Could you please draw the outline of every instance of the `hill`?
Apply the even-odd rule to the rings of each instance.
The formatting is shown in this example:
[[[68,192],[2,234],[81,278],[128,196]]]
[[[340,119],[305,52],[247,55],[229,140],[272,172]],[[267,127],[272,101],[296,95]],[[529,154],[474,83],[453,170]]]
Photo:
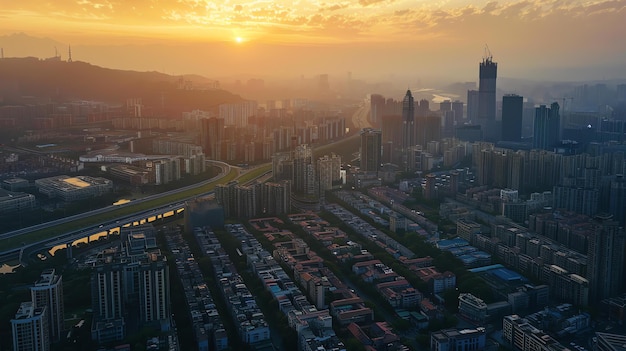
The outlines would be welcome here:
[[[0,104],[22,104],[25,96],[33,97],[40,101],[60,102],[82,100],[102,101],[113,104],[125,104],[126,98],[142,98],[144,105],[163,108],[166,115],[171,116],[180,112],[196,109],[209,110],[222,103],[242,101],[241,97],[221,89],[199,90],[188,90],[178,89],[179,77],[156,72],[144,72],[117,70],[100,67],[83,62],[68,62],[53,58],[45,60],[29,57],[27,58],[8,58],[0,59],[0,98]],[[194,76],[194,81],[203,83],[201,77]]]

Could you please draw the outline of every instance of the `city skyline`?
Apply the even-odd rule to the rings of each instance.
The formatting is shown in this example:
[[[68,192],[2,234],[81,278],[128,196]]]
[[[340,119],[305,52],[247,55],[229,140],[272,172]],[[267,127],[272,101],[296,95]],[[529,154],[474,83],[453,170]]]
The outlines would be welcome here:
[[[56,45],[60,54],[67,58],[67,46],[71,44],[74,59],[114,68],[163,71],[175,74],[197,73],[209,76],[241,74],[258,75],[343,74],[350,70],[359,78],[389,78],[394,74],[410,75],[424,79],[431,76],[456,77],[460,80],[475,79],[474,66],[481,58],[486,43],[491,48],[495,60],[503,63],[502,76],[532,79],[553,79],[572,80],[618,78],[626,60],[626,48],[614,44],[618,39],[626,1],[561,1],[541,2],[519,1],[482,2],[458,0],[437,4],[425,2],[359,0],[335,4],[301,1],[292,6],[282,2],[259,2],[221,5],[200,1],[126,3],[121,1],[92,2],[87,1],[41,4],[37,1],[6,4],[1,11],[0,44],[6,57],[27,56],[52,57]],[[18,45],[12,43],[25,38],[14,34],[22,32],[39,39]]]

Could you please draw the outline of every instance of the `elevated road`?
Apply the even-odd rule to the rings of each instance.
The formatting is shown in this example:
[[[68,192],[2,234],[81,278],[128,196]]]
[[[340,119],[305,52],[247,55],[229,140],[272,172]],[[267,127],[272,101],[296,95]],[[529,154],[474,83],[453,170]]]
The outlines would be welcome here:
[[[32,226],[6,233],[0,234],[0,243],[4,244],[0,254],[0,263],[20,258],[25,249],[39,247],[46,243],[64,238],[68,241],[75,241],[74,237],[82,233],[82,237],[97,233],[103,225],[112,226],[118,222],[125,223],[124,219],[128,219],[140,213],[142,214],[168,209],[176,205],[180,208],[184,207],[184,202],[197,197],[212,194],[212,189],[202,192],[202,188],[218,182],[233,172],[237,172],[230,178],[237,178],[239,174],[239,169],[223,162],[217,161],[208,161],[213,165],[220,167],[221,171],[219,175],[198,183],[147,197],[120,205],[115,205]],[[78,221],[85,221],[93,217],[101,217],[110,213],[112,217],[102,220],[95,220],[88,225],[74,230],[62,228]],[[34,236],[28,235],[40,231],[50,231],[49,235]],[[114,212],[122,209],[129,214],[113,217]],[[187,196],[182,196],[186,192],[192,192]],[[22,236],[24,241],[20,242]],[[151,208],[149,204],[154,204]],[[12,244],[7,244],[8,240]]]
[[[130,207],[168,197],[185,191],[192,190],[205,186],[226,176],[231,170],[231,168],[239,168],[220,161],[208,161],[211,165],[219,167],[221,170],[219,174],[214,177],[198,183],[172,190],[149,196],[120,205],[112,205],[98,209],[70,216],[27,227],[12,231],[0,234],[0,241],[16,237],[21,235],[56,226],[61,225],[78,220],[114,211],[124,207]]]

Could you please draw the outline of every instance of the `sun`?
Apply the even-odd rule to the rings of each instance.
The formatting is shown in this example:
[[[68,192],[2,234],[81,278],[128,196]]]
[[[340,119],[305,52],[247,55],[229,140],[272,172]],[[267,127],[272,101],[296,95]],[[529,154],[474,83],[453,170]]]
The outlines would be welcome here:
[[[243,38],[241,37],[236,37],[235,40],[236,43],[241,43],[243,42]]]

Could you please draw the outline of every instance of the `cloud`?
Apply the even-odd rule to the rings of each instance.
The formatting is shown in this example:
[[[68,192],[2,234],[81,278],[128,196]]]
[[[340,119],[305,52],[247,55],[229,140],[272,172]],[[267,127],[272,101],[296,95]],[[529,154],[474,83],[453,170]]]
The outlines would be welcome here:
[[[359,0],[359,4],[362,6],[366,7],[375,4],[384,2],[387,0]]]

